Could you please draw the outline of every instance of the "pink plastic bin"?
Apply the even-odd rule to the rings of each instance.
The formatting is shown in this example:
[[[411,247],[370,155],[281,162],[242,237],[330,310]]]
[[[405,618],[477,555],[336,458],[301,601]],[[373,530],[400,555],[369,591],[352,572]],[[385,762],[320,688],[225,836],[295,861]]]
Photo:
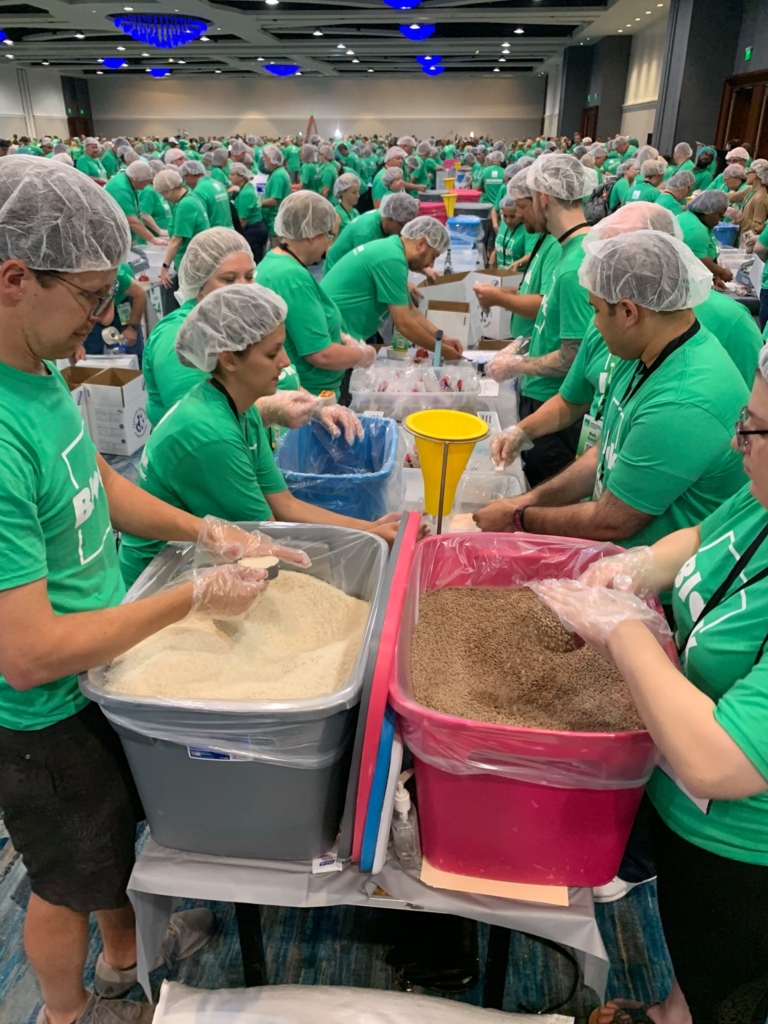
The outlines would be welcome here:
[[[481,190],[469,189],[452,189],[450,193],[457,196],[457,203],[476,203],[480,201],[482,194]]]
[[[419,216],[430,216],[440,221],[443,225],[447,225],[447,211],[444,202],[419,202]]]
[[[461,534],[428,538],[419,545],[411,571],[400,625],[390,699],[398,714],[405,741],[414,754],[422,846],[425,857],[436,867],[452,873],[537,884],[583,886],[603,885],[616,875],[645,785],[655,765],[658,753],[647,731],[610,734],[556,732],[476,722],[434,712],[413,700],[410,670],[410,647],[421,591],[449,587],[516,587],[539,578],[576,578],[594,559],[620,551],[614,545],[573,539],[516,534]]]

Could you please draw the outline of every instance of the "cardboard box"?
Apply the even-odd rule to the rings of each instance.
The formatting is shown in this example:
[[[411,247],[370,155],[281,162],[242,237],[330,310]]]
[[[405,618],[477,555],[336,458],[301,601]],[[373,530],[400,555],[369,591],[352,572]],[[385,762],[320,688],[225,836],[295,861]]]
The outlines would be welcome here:
[[[523,276],[504,268],[491,268],[467,274],[464,283],[466,290],[466,300],[470,305],[471,318],[470,335],[470,345],[474,348],[482,337],[494,340],[507,340],[511,338],[511,311],[496,306],[486,310],[481,307],[474,291],[474,285],[478,283],[501,287],[518,284]]]
[[[435,328],[443,330],[446,336],[459,339],[465,348],[468,343],[470,324],[470,308],[468,302],[452,302],[432,300],[427,303],[426,317]]]
[[[102,369],[107,369],[114,368],[118,369],[139,370],[139,361],[136,355],[123,354],[107,355],[98,356],[88,356],[76,365],[80,367]]]
[[[79,364],[74,366],[66,366],[60,371],[70,390],[71,394],[90,433],[90,426],[87,409],[87,405],[84,386],[86,382],[102,372],[100,368],[90,367],[84,367]]]
[[[104,454],[131,455],[147,442],[151,428],[146,413],[146,388],[143,376],[138,370],[110,368],[102,371],[84,383],[88,419],[92,438],[99,452]]]
[[[418,287],[423,297],[419,304],[420,311],[426,315],[427,304],[434,301],[455,302],[467,302],[465,280],[468,275],[467,273],[458,273],[439,277],[434,283],[426,283]]]

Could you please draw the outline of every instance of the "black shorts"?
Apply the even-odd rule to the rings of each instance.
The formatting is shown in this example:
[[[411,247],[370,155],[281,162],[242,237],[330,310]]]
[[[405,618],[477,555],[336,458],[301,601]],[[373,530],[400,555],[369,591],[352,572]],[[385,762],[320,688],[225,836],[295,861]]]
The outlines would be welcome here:
[[[0,728],[0,802],[12,844],[21,855],[30,878],[32,891],[43,900],[83,913],[120,908],[127,903],[126,888],[134,862],[136,826],[145,816],[118,736],[95,703],[77,714],[39,731],[19,731]]]

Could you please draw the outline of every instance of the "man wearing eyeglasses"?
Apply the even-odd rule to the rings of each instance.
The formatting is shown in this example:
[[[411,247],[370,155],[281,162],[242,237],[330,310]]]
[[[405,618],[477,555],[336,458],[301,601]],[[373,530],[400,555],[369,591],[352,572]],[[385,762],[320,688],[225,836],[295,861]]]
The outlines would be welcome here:
[[[136,982],[135,921],[125,892],[134,857],[135,825],[144,815],[118,739],[101,712],[78,691],[77,673],[114,658],[159,629],[186,616],[214,577],[203,577],[146,600],[119,606],[125,592],[117,561],[112,528],[154,539],[197,540],[202,521],[149,496],[119,476],[98,456],[54,360],[71,356],[97,322],[112,323],[116,269],[126,258],[131,236],[125,216],[111,197],[74,168],[23,156],[10,156],[0,162],[0,436],[0,803],[12,842],[25,861],[32,888],[25,925],[25,951],[38,977],[44,1001],[37,1024],[138,1024],[151,1020],[151,1006],[103,1000],[125,994]],[[177,916],[164,951],[177,959],[200,949],[210,933],[211,915],[207,910]],[[95,913],[103,941],[92,994],[82,986],[91,912]],[[236,573],[222,615],[235,599],[245,608],[253,599],[253,582]],[[244,531],[225,525],[229,542],[244,543]],[[232,565],[213,569],[218,587]]]

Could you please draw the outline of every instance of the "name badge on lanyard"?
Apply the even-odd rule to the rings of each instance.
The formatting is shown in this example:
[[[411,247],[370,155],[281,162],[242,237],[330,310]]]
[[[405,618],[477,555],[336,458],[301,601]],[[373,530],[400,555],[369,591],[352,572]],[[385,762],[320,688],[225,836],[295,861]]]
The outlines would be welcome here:
[[[583,420],[576,452],[576,458],[582,456],[586,451],[600,443],[602,431],[602,421],[586,413]]]

